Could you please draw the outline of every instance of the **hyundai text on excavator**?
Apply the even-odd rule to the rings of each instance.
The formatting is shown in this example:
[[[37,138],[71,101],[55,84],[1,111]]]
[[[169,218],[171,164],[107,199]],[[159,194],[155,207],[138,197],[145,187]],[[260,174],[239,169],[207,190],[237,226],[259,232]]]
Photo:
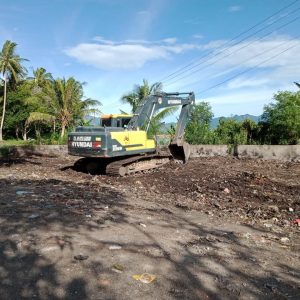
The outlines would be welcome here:
[[[118,176],[123,176],[137,172],[159,167],[169,162],[171,156],[175,159],[185,162],[189,159],[189,147],[184,141],[184,130],[188,121],[192,108],[195,103],[195,97],[193,92],[188,93],[161,93],[148,96],[143,99],[133,115],[108,115],[102,116],[101,123],[102,126],[91,126],[77,127],[75,131],[70,133],[68,137],[68,153],[72,155],[83,157],[74,164],[75,169],[83,169],[88,173],[104,172],[109,175]],[[151,125],[151,120],[154,114],[159,110],[170,106],[181,106],[181,110],[177,124],[175,134],[171,141],[169,148],[171,155],[162,155],[158,151],[155,140],[147,137],[148,130]]]

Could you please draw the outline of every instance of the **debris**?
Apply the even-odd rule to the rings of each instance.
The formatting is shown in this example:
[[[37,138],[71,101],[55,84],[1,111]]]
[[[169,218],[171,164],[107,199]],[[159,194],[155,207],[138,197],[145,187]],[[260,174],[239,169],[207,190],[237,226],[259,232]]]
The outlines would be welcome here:
[[[270,205],[269,208],[271,210],[276,213],[280,212],[279,211],[279,210],[278,206],[274,205]]]
[[[146,224],[140,223],[140,227],[141,226],[145,228],[148,226],[144,225]]]
[[[148,284],[154,281],[157,277],[154,275],[146,273],[142,273],[144,274],[139,274],[131,276],[135,279],[135,280],[140,281],[144,283]]]
[[[32,219],[36,219],[40,217],[41,216],[37,213],[33,214],[32,214],[27,218]]]
[[[289,212],[294,212],[294,209],[290,207],[289,206],[289,210],[288,208]]]
[[[89,214],[85,216],[88,218],[90,218],[93,217]]]
[[[98,282],[100,286],[104,286],[105,287],[111,285],[111,281],[107,279],[99,279]]]
[[[290,242],[290,239],[287,237],[283,237],[279,240],[283,243],[286,244]]]
[[[109,250],[118,250],[122,249],[122,247],[118,245],[111,245],[110,247],[109,245]]]
[[[265,223],[264,226],[264,227],[269,228],[273,227],[271,226],[273,225],[269,223]]]
[[[80,260],[80,261],[88,259],[90,257],[88,255],[78,254],[79,255],[75,255],[74,258],[76,260]]]
[[[20,191],[16,191],[16,195],[21,196],[28,194],[32,194],[32,192],[23,190],[18,190]]]
[[[223,191],[227,194],[231,193],[229,192],[231,191],[227,188],[226,187]]]
[[[124,266],[123,266],[119,264],[114,264],[112,267],[112,269],[114,272],[121,273],[124,271]]]
[[[296,225],[300,226],[300,218],[294,220],[293,219],[292,224],[296,224]]]

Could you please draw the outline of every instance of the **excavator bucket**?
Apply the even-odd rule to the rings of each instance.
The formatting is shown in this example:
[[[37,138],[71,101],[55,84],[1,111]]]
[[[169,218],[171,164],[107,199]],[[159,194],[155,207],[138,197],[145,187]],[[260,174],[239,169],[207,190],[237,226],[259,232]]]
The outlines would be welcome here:
[[[171,143],[169,146],[169,150],[173,158],[176,160],[182,161],[183,163],[187,163],[188,160],[190,156],[190,146],[189,144],[184,142],[183,145],[179,145],[176,143]]]

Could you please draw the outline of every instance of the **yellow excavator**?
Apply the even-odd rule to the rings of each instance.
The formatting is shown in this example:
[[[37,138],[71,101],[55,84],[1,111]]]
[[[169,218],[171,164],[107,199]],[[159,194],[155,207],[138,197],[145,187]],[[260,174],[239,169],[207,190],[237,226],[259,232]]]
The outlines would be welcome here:
[[[189,155],[189,147],[184,141],[184,130],[188,121],[192,108],[195,103],[195,97],[193,92],[187,93],[161,93],[148,96],[143,99],[133,115],[119,114],[102,116],[100,126],[85,126],[77,127],[75,131],[70,133],[68,137],[68,154],[83,157],[74,164],[75,169],[82,170],[94,174],[99,172],[114,176],[122,176],[159,167],[169,162],[172,157],[177,160],[187,162]],[[157,148],[155,140],[147,137],[147,133],[151,124],[152,118],[156,112],[163,108],[172,106],[181,106],[181,111],[178,119],[175,134],[169,146],[170,154],[160,154]]]

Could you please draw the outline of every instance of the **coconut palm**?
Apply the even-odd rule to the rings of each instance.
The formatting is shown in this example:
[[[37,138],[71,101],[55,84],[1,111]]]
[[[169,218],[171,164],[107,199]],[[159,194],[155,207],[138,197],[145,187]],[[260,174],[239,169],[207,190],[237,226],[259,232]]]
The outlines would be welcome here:
[[[129,93],[122,96],[121,101],[124,103],[128,103],[132,108],[132,113],[136,110],[138,106],[145,97],[162,91],[162,83],[158,82],[151,85],[152,86],[149,85],[147,80],[143,79],[143,84],[141,85],[135,85],[132,92]]]
[[[99,101],[88,98],[89,99],[84,99],[83,90],[83,84],[71,77],[67,79],[63,78],[63,79],[58,78],[45,87],[43,92],[37,97],[43,101],[44,107],[48,107],[49,111],[46,113],[35,112],[31,117],[32,122],[52,122],[56,120],[60,125],[61,129],[60,137],[63,137],[68,126],[75,126],[78,122],[82,121],[85,115],[96,110],[91,108],[96,105],[101,105]]]
[[[53,81],[53,78],[51,73],[47,72],[45,68],[41,67],[40,67],[36,69],[33,69],[33,77],[30,77],[28,78],[31,82],[34,88],[39,88],[38,90],[42,89],[43,88],[48,84]]]
[[[0,126],[0,141],[4,140],[3,139],[3,129],[4,121],[6,110],[6,105],[7,83],[11,86],[15,86],[18,81],[26,75],[26,69],[22,66],[22,62],[26,60],[22,58],[18,55],[15,52],[17,44],[11,41],[7,40],[4,44],[0,53],[0,73],[4,79],[4,89],[2,109],[2,116]]]
[[[122,102],[127,103],[132,106],[132,112],[134,112],[145,97],[158,93],[162,93],[162,83],[158,82],[151,85],[149,85],[147,80],[143,79],[143,85],[135,85],[133,91],[125,95],[121,98]],[[168,116],[172,115],[178,108],[176,107],[168,107],[158,112],[154,115],[150,121],[150,124],[148,134],[149,137],[152,137],[159,133],[159,129],[160,129],[162,124],[162,120]]]

